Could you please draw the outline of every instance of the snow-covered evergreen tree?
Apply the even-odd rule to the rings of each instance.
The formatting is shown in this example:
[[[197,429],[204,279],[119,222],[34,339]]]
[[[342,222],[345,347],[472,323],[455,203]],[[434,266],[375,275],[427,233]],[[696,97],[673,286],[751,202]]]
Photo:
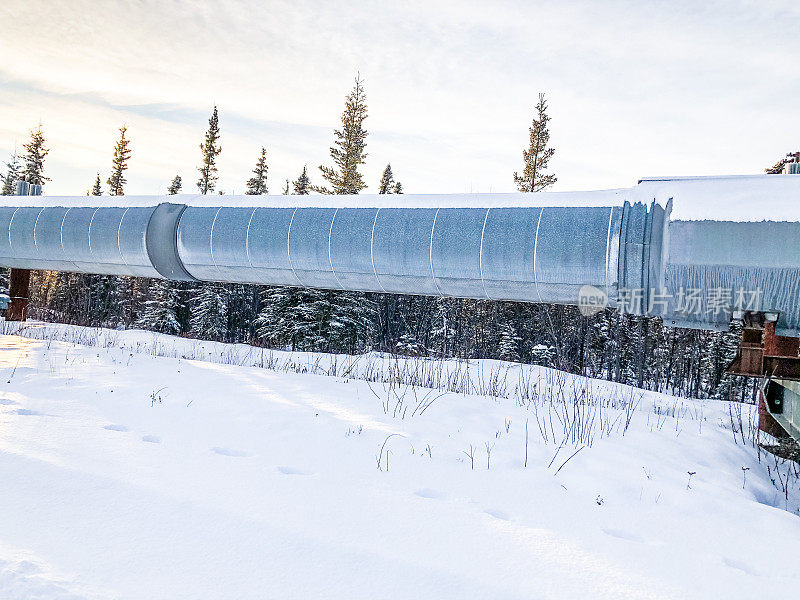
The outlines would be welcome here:
[[[149,330],[170,334],[176,334],[180,332],[181,328],[176,315],[177,297],[177,291],[171,281],[163,280],[154,280],[149,288],[149,298],[145,301],[143,310],[137,321],[137,326]]]
[[[265,289],[262,298],[263,305],[255,321],[256,336],[272,346],[281,347],[296,350],[303,341],[300,332],[302,328],[295,313],[302,300],[301,296],[305,290],[289,287],[276,287]]]
[[[113,305],[115,293],[113,289],[113,276],[105,275],[96,275],[88,274],[87,279],[89,290],[87,302],[87,319],[90,325],[112,325],[112,320],[114,320],[115,307]]]
[[[457,332],[454,326],[456,319],[454,308],[455,304],[452,298],[436,297],[430,327],[430,338],[431,350],[440,356],[448,356],[455,352],[455,345]]]
[[[531,363],[536,365],[545,366],[553,366],[555,354],[555,349],[551,346],[544,344],[536,344],[531,350]]]
[[[296,195],[308,195],[312,191],[311,188],[310,180],[307,173],[307,165],[304,165],[303,169],[301,173],[296,180],[292,183],[293,189],[293,193]]]
[[[22,146],[26,150],[22,157],[24,165],[22,176],[21,178],[32,184],[42,185],[51,179],[44,176],[44,161],[49,152],[43,132],[41,122],[37,128],[30,131],[30,140]]]
[[[267,180],[268,172],[268,166],[266,160],[267,150],[262,146],[261,152],[256,165],[253,171],[253,176],[247,181],[245,194],[250,195],[259,195],[268,194],[268,184]]]
[[[228,317],[228,340],[234,342],[248,342],[257,337],[255,321],[259,313],[261,293],[259,286],[248,284],[223,284],[223,296],[226,302]]]
[[[709,397],[728,398],[731,393],[733,385],[733,377],[725,372],[726,368],[735,357],[738,349],[741,329],[738,323],[728,332],[721,332],[713,335],[703,332],[708,339],[703,345],[703,352],[700,359],[704,374],[701,381],[702,396]]]
[[[282,195],[286,196],[290,194],[290,182],[288,178],[287,178],[282,189]]]
[[[86,304],[87,287],[85,281],[88,276],[84,274],[48,271],[40,273],[38,292],[47,298],[47,302],[53,308],[53,314],[57,314],[68,322],[83,325],[87,324],[85,312]],[[32,283],[37,282],[36,278],[32,276]],[[50,287],[49,293],[45,290]]]
[[[21,178],[22,172],[22,166],[20,163],[19,157],[15,148],[9,160],[5,163],[6,169],[5,175],[0,174],[0,178],[2,179],[2,195],[14,195],[16,190],[16,182]]]
[[[589,376],[597,378],[610,378],[614,355],[616,351],[616,340],[613,334],[613,322],[617,313],[609,309],[601,311],[591,318],[589,323],[590,335],[588,351],[587,372]]]
[[[498,346],[498,357],[503,360],[518,362],[520,358],[519,350],[522,339],[517,333],[513,323],[507,321],[501,328]]]
[[[322,351],[329,348],[328,333],[332,310],[330,299],[324,291],[304,288],[277,287],[265,290],[263,301],[263,306],[256,320],[257,335],[272,345],[289,348],[293,350]]]
[[[109,187],[109,194],[113,196],[120,196],[124,195],[124,187],[127,182],[125,176],[125,172],[128,168],[128,162],[131,155],[131,151],[129,147],[130,140],[126,137],[127,127],[124,125],[119,129],[120,135],[119,139],[115,145],[112,166],[111,174],[106,182]]]
[[[417,339],[411,332],[405,332],[400,337],[396,345],[395,351],[400,355],[411,356],[423,356],[427,354],[427,350],[424,344]]]
[[[227,339],[228,327],[228,313],[226,300],[219,285],[210,283],[201,286],[197,291],[195,300],[193,304],[190,319],[191,332],[197,337],[203,339],[222,340]]]
[[[137,321],[139,308],[143,297],[147,295],[146,285],[147,279],[127,276],[106,276],[109,280],[109,314],[107,321],[109,325],[120,328],[126,328],[132,325]]]
[[[328,339],[328,349],[335,348],[341,348],[348,353],[355,353],[363,350],[374,329],[375,304],[365,294],[357,292],[324,292],[329,298],[332,306]]]
[[[524,168],[522,174],[514,173],[514,180],[520,192],[536,192],[544,190],[554,184],[557,180],[555,175],[546,173],[549,161],[554,154],[555,150],[549,146],[550,134],[548,124],[550,118],[547,114],[547,104],[544,94],[539,94],[539,98],[536,108],[536,115],[529,130],[529,147],[523,151]]]
[[[365,92],[360,76],[356,78],[354,87],[346,98],[345,109],[341,116],[342,128],[334,131],[335,139],[334,146],[330,148],[330,154],[334,164],[333,167],[320,166],[323,177],[328,183],[328,187],[322,186],[314,189],[320,193],[333,194],[357,194],[367,187],[359,170],[360,165],[364,164],[367,155],[365,151],[367,132],[363,125],[364,120],[368,117]]]
[[[101,275],[103,276],[91,276],[87,283],[97,288],[96,299],[97,318],[101,324],[113,326],[125,327],[133,323],[140,285],[133,277]],[[127,182],[125,175],[131,154],[129,146],[130,140],[126,137],[127,129],[124,124],[119,130],[120,136],[114,147],[111,173],[106,182],[109,187],[109,195],[116,196],[124,196],[124,187]]]
[[[378,194],[392,194],[395,192],[396,182],[395,182],[390,164],[387,164],[383,172],[381,179],[379,183]]]
[[[201,194],[207,194],[214,191],[218,177],[217,174],[216,159],[220,154],[222,149],[219,143],[220,131],[217,106],[214,106],[212,114],[209,120],[209,126],[203,142],[200,146],[202,157],[201,165],[198,169],[200,176],[197,183],[198,188]]]
[[[393,193],[398,194],[403,194],[403,189],[402,185],[400,181],[396,181],[395,184]]]
[[[207,339],[226,339],[228,332],[228,311],[226,289],[222,285],[207,283],[201,283],[186,290],[190,293],[188,305],[190,331],[197,337]],[[220,133],[218,111],[215,104],[203,142],[200,146],[202,157],[201,165],[198,169],[200,176],[197,182],[198,190],[204,195],[214,191],[218,177],[217,173],[216,160],[222,150],[219,144]]]
[[[182,187],[182,180],[180,175],[176,175],[173,179],[168,187],[167,192],[170,195],[175,195],[179,193]]]
[[[362,350],[373,328],[374,304],[359,293],[329,291],[303,288],[275,287],[266,290],[263,297],[263,305],[256,320],[256,335],[271,345],[306,351],[331,351],[356,352]]]

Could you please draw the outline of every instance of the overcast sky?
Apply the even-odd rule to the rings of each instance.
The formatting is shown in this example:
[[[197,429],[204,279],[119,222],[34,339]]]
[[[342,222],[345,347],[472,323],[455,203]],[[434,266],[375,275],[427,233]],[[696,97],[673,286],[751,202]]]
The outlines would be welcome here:
[[[98,170],[105,182],[119,125],[126,124],[133,142],[127,193],[162,194],[175,173],[184,177],[185,191],[194,193],[200,144],[213,104],[219,106],[222,135],[219,188],[241,194],[263,144],[269,153],[271,191],[279,194],[284,178],[295,178],[307,162],[313,182],[321,182],[317,165],[329,162],[328,149],[356,72],[364,78],[369,106],[366,180],[372,193],[388,161],[407,193],[514,191],[512,172],[519,169],[538,92],[549,98],[556,190],[627,187],[643,176],[757,173],[800,144],[800,2],[643,2],[370,2],[119,0],[4,0],[0,5],[0,161],[25,140],[29,129],[41,120],[51,149],[46,165],[49,194],[84,194]]]

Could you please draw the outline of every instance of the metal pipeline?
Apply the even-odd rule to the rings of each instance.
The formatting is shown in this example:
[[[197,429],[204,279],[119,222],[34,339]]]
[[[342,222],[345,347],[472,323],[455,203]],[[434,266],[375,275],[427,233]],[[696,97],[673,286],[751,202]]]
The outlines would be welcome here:
[[[697,188],[681,180],[648,180],[631,189],[579,193],[424,195],[335,197],[328,196],[144,197],[88,198],[6,197],[0,209],[0,266],[172,279],[230,282],[577,305],[586,285],[611,306],[630,313],[661,315],[669,325],[724,328],[740,306],[734,296],[736,286],[759,287],[762,305],[780,314],[782,335],[800,335],[800,220],[781,223],[684,221],[669,223],[675,190]],[[697,287],[704,298],[718,285],[734,290],[727,303],[716,301],[713,315],[707,302],[691,313],[682,302],[681,290]],[[800,198],[800,176],[787,187]],[[772,243],[759,243],[772,235]]]

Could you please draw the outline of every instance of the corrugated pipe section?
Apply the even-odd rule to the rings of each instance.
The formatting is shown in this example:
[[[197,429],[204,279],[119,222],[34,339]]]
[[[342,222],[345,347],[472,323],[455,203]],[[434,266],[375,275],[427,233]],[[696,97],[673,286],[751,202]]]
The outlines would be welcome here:
[[[647,292],[663,284],[668,208],[625,203],[621,206],[547,207],[343,207],[189,206],[164,202],[154,206],[110,207],[0,206],[0,264],[9,267],[237,283],[249,283],[530,302],[577,304],[580,287],[591,285],[602,291],[615,306],[621,289],[640,288]]]

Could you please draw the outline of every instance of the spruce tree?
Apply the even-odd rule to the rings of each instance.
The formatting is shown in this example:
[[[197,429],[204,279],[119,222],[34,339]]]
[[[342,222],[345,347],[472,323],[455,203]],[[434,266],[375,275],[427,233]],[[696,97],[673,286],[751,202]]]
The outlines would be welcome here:
[[[104,275],[100,276],[91,276],[90,283],[97,288],[97,305],[99,309],[99,320],[103,323],[115,326],[128,326],[134,321],[133,314],[136,309],[136,300],[135,293],[137,284],[132,277]],[[127,128],[124,124],[119,130],[120,136],[114,148],[111,173],[106,182],[109,187],[109,196],[124,196],[124,187],[127,182],[125,175],[131,154],[129,146],[130,141],[126,136]]]
[[[220,285],[209,283],[200,283],[196,289],[190,290],[191,296],[188,307],[190,331],[199,338],[214,339],[224,339],[228,332],[228,312],[225,291]],[[197,182],[198,191],[204,195],[214,191],[218,180],[216,161],[222,150],[219,144],[220,133],[218,111],[215,104],[204,139],[200,146],[202,157],[201,165],[198,169],[200,176]]]
[[[329,291],[325,292],[326,302],[331,308],[327,350],[338,350],[351,354],[363,351],[374,333],[374,319],[377,305],[364,294],[359,292],[347,292]]]
[[[221,285],[201,282],[195,285],[189,285],[185,291],[188,296],[189,327],[192,334],[201,339],[225,340],[228,333],[228,308],[225,290]],[[198,169],[200,176],[197,182],[198,191],[205,195],[214,191],[218,180],[216,161],[222,150],[219,144],[220,131],[217,106],[215,104],[204,139],[200,146],[202,157],[201,165]]]
[[[16,182],[20,179],[22,172],[22,167],[19,158],[15,147],[15,149],[6,165],[6,175],[0,175],[2,182],[2,195],[14,195],[16,190]]]
[[[94,184],[88,192],[87,190],[87,195],[98,196],[102,196],[103,194],[101,184],[101,179],[98,171]]]
[[[367,132],[362,125],[367,116],[366,96],[360,76],[356,78],[354,87],[346,98],[345,108],[341,118],[343,127],[334,131],[335,139],[334,146],[330,148],[330,154],[335,167],[320,166],[323,177],[328,183],[329,187],[314,187],[316,192],[330,194],[357,194],[366,187],[361,174],[358,170],[359,166],[365,163],[365,159],[367,155],[365,151]]]
[[[549,145],[550,134],[548,124],[550,118],[547,114],[547,104],[544,94],[539,94],[539,100],[536,106],[536,115],[530,128],[530,141],[528,149],[523,151],[524,168],[522,174],[514,173],[514,180],[520,192],[536,192],[544,190],[554,184],[557,180],[555,175],[546,173],[549,161],[555,152]]]
[[[227,338],[228,330],[228,314],[226,298],[220,285],[212,283],[206,283],[197,291],[195,301],[191,313],[190,320],[191,332],[197,337],[202,339],[223,340]]]
[[[123,276],[114,276],[111,286],[112,325],[126,328],[136,323],[140,313],[143,301],[147,296],[147,287],[151,280],[139,277]]]
[[[283,287],[266,289],[263,298],[263,307],[255,321],[257,336],[271,345],[293,350],[314,351],[335,351],[356,352],[362,350],[373,328],[374,304],[365,300],[362,294]]]
[[[378,194],[391,194],[395,192],[396,183],[394,179],[390,164],[387,165],[383,172],[379,185]]]
[[[457,333],[455,326],[456,319],[455,310],[456,302],[453,298],[437,297],[434,302],[433,314],[430,325],[430,344],[433,351],[440,356],[449,356],[455,349],[455,345]]]
[[[352,352],[363,347],[372,332],[372,318],[375,313],[375,304],[364,293],[329,291],[325,292],[313,292],[313,298],[301,307],[308,315],[304,320],[317,323],[317,335],[324,339],[326,349],[339,349]],[[329,149],[334,164],[332,168],[320,166],[323,177],[329,183],[328,187],[309,186],[312,191],[329,194],[357,194],[367,187],[358,168],[365,163],[367,132],[363,125],[367,115],[366,97],[362,81],[358,75],[353,89],[346,98],[344,110],[342,114],[342,128],[335,131],[335,145]]]
[[[403,190],[402,185],[400,181],[397,181],[395,184],[393,193],[398,194],[403,194]]]
[[[517,334],[516,330],[512,322],[506,322],[502,327],[498,347],[498,357],[502,360],[516,362],[520,360],[519,350],[522,340]]]
[[[128,160],[130,159],[131,151],[128,147],[130,140],[126,138],[127,127],[124,125],[119,129],[120,137],[115,146],[111,174],[106,182],[109,187],[109,194],[113,196],[120,196],[124,195],[124,186],[127,182],[124,173],[128,167]]]
[[[205,136],[204,142],[199,145],[202,153],[202,161],[201,165],[198,169],[200,177],[197,183],[198,188],[201,194],[207,194],[214,191],[218,177],[217,174],[216,157],[220,155],[222,149],[219,145],[220,132],[217,107],[214,106],[212,114],[209,120],[209,126]]]
[[[49,150],[46,145],[41,123],[40,123],[37,128],[30,131],[30,138],[29,142],[23,145],[25,152],[23,156],[24,167],[22,175],[22,179],[31,184],[42,185],[51,179],[44,176],[44,162]]]
[[[307,165],[305,165],[302,172],[298,177],[293,183],[293,193],[296,195],[306,195],[310,194],[312,187],[307,172]]]
[[[168,187],[167,192],[170,195],[175,195],[179,193],[182,187],[182,180],[180,175],[176,175]]]
[[[554,358],[556,353],[554,348],[543,343],[539,343],[531,348],[531,363],[537,365],[551,367],[554,365]]]
[[[262,146],[261,152],[253,172],[253,176],[247,181],[245,195],[261,195],[268,194],[268,185],[267,181],[268,171],[268,166],[266,160],[266,149]]]
[[[289,287],[275,287],[264,289],[262,296],[262,302],[263,306],[255,321],[256,336],[271,346],[280,347],[295,350],[306,347],[305,332],[316,331],[315,324],[303,322],[303,315],[300,307],[308,303],[315,291]]]
[[[765,174],[782,174],[786,161],[785,159],[781,159],[771,167],[765,169]]]
[[[144,308],[137,321],[137,326],[145,329],[168,334],[178,334],[181,328],[176,313],[178,291],[172,282],[167,280],[154,280],[149,289],[149,296],[144,304]]]
[[[290,183],[288,177],[285,181],[284,186],[282,190],[282,195],[289,195],[290,193]]]
[[[191,295],[188,302],[189,324],[190,330],[195,337],[220,340],[229,338],[228,315],[228,295],[225,288],[221,285],[210,283],[201,283],[196,286],[187,286],[186,293]],[[197,182],[198,191],[203,195],[214,192],[218,178],[216,160],[223,150],[219,144],[220,133],[218,111],[215,104],[204,139],[200,146],[202,157],[201,165],[198,169],[200,176]]]

